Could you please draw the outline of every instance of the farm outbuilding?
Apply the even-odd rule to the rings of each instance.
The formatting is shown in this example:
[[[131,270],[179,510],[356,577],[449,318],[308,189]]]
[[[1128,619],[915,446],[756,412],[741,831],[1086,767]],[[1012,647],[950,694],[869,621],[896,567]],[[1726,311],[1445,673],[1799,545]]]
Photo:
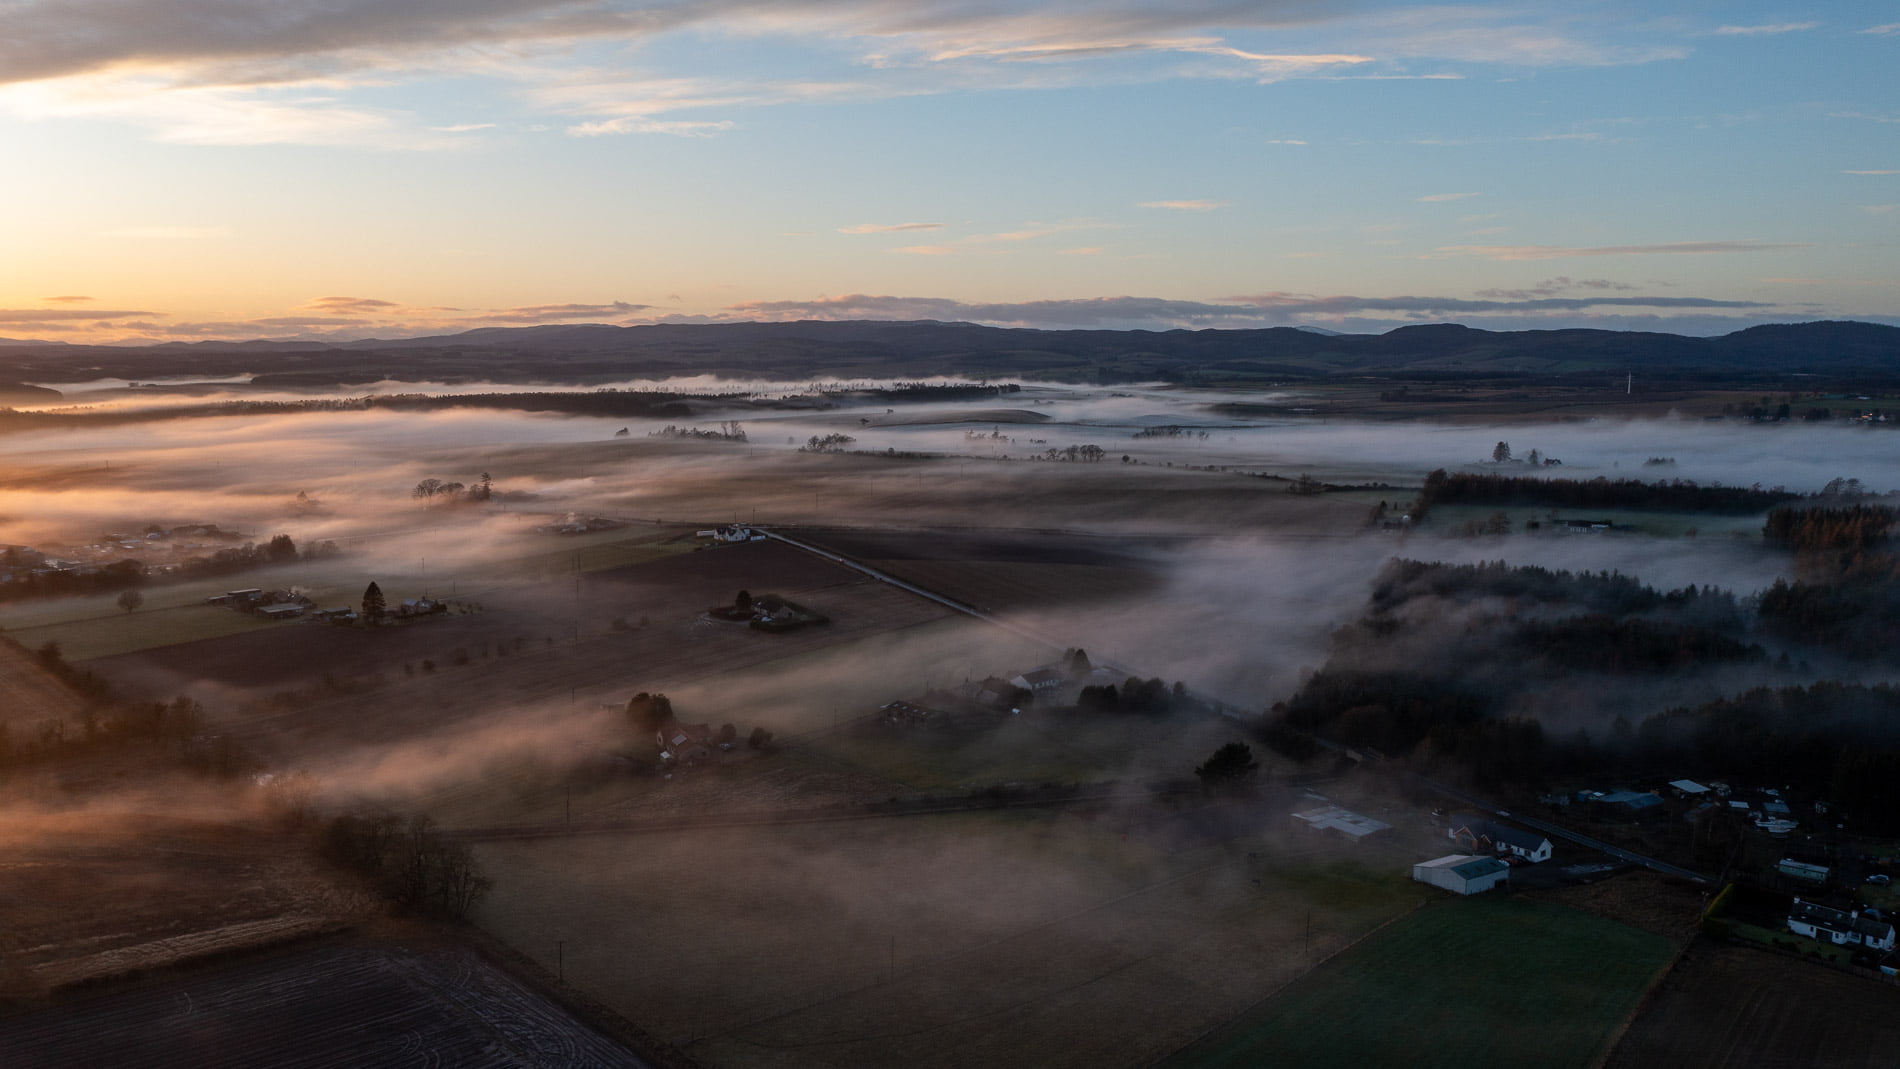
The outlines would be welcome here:
[[[1412,869],[1412,879],[1463,895],[1480,893],[1508,880],[1509,866],[1496,858],[1465,855],[1449,855],[1441,858],[1415,864]]]
[[[1382,831],[1390,830],[1391,825],[1334,805],[1293,813],[1293,817],[1316,831],[1332,831],[1355,841]]]

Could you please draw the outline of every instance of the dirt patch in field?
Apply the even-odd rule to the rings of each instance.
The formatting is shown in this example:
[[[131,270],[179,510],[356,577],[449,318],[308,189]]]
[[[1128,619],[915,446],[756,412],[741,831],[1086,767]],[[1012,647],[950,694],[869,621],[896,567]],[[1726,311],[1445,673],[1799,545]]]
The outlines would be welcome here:
[[[1657,1065],[1680,1069],[1874,1069],[1893,1065],[1900,1047],[1900,987],[1841,972],[1824,966],[1702,938],[1694,942],[1653,994],[1607,1062],[1608,1069],[1646,1069]]]
[[[1535,893],[1529,897],[1558,903],[1599,915],[1664,936],[1679,944],[1693,938],[1701,913],[1708,903],[1704,888],[1648,870],[1637,870],[1591,884],[1563,887]]]

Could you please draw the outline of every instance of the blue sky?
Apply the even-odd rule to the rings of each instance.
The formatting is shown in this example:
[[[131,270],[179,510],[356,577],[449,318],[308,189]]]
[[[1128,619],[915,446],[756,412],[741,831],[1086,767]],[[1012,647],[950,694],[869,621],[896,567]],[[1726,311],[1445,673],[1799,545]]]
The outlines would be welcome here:
[[[1045,327],[1229,327],[1302,324],[1362,332],[1445,319],[1496,328],[1582,326],[1720,333],[1756,322],[1836,318],[1900,321],[1900,5],[1155,3],[462,0],[0,0],[0,235],[0,336],[87,340],[402,336],[508,324],[781,318],[933,318]]]

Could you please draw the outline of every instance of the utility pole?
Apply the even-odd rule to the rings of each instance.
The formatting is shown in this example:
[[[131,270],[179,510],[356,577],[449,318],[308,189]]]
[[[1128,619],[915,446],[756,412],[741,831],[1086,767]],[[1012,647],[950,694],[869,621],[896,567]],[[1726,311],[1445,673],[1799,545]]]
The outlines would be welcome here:
[[[557,982],[563,986],[565,985],[564,974],[564,940],[557,940]]]

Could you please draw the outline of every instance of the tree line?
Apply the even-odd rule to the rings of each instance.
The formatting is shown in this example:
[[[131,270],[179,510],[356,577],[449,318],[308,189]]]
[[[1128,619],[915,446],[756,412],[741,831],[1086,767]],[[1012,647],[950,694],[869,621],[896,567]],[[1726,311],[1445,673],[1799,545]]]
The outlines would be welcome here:
[[[1413,513],[1419,519],[1434,505],[1494,504],[1525,505],[1587,509],[1626,509],[1701,512],[1726,515],[1755,514],[1800,498],[1799,494],[1780,488],[1732,487],[1715,484],[1703,485],[1684,479],[1650,482],[1638,479],[1610,479],[1601,476],[1587,480],[1553,479],[1486,473],[1451,473],[1439,468],[1428,475]]]

